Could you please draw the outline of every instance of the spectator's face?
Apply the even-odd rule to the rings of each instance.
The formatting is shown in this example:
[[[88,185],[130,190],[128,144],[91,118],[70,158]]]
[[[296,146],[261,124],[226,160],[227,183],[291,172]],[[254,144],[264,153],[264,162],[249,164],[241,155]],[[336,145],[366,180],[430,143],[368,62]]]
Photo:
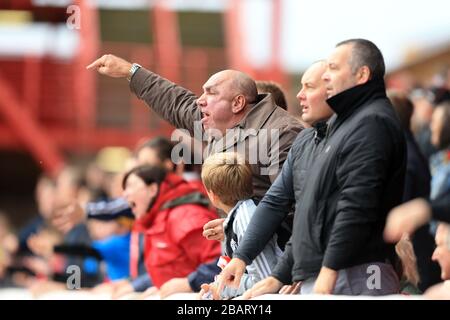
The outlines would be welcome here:
[[[204,129],[207,130],[215,129],[219,130],[221,134],[225,134],[226,129],[232,128],[234,124],[233,121],[232,103],[234,97],[230,78],[226,72],[220,72],[214,75],[203,85],[203,93],[197,101],[197,105],[200,109],[202,116],[201,121]]]
[[[328,98],[355,86],[358,84],[357,77],[352,72],[351,64],[352,48],[353,45],[349,44],[345,44],[335,48],[334,52],[331,55],[328,60],[328,66],[326,71],[323,75],[323,78],[326,83],[326,90]]]
[[[441,268],[441,277],[444,281],[450,279],[450,251],[448,247],[449,228],[450,228],[448,224],[443,224],[441,223],[438,227],[435,238],[436,248],[431,259],[438,262]]]
[[[157,194],[158,187],[157,187],[156,183],[147,186],[143,180],[138,176],[132,173],[128,178],[125,185],[125,189],[123,195],[128,202],[136,218],[139,218],[145,215],[151,202]]]
[[[302,120],[311,125],[319,121],[327,119],[333,114],[333,112],[326,102],[327,95],[326,94],[326,87],[322,76],[326,68],[325,64],[319,63],[314,63],[305,73],[302,78],[301,85],[303,86],[297,95],[297,99],[299,100],[302,111]]]
[[[430,126],[431,134],[431,143],[435,146],[439,146],[440,144],[440,136],[444,125],[443,121],[444,113],[444,109],[442,108],[437,108],[433,113]]]

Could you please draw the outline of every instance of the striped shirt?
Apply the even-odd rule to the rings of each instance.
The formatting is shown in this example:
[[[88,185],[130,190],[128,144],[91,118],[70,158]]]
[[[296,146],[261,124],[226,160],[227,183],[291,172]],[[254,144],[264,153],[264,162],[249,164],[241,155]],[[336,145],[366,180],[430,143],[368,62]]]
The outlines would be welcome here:
[[[255,258],[251,264],[246,267],[247,273],[243,275],[239,288],[237,289],[226,287],[221,293],[221,298],[230,298],[241,295],[259,281],[269,276],[283,253],[276,243],[276,234],[266,245],[263,251]],[[228,230],[230,218],[234,213],[234,219],[232,227],[237,237],[237,242],[233,239],[229,239],[225,238],[224,243],[231,240],[231,248],[233,252],[237,249],[239,243],[243,238],[251,219],[256,209],[256,206],[253,201],[253,200],[249,199],[244,201],[239,201],[235,206],[228,214],[224,222],[224,230]],[[226,231],[224,235],[228,235]]]

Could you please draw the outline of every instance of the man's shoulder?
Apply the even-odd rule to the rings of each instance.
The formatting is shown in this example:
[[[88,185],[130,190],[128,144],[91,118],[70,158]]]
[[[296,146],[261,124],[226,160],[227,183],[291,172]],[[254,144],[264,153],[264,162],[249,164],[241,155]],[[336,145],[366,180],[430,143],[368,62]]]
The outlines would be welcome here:
[[[268,119],[268,122],[270,122],[281,127],[290,127],[297,128],[298,132],[299,131],[304,128],[303,127],[299,120],[294,116],[285,110],[279,107],[276,107],[271,115]]]
[[[344,126],[348,125],[352,127],[357,126],[365,127],[366,128],[371,127],[374,129],[384,130],[386,127],[390,127],[396,131],[403,136],[403,131],[401,128],[400,123],[394,109],[391,104],[387,98],[380,98],[370,102],[362,108],[361,108],[352,115],[350,119],[344,122]]]
[[[273,129],[288,130],[293,130],[299,132],[303,127],[299,120],[294,116],[290,114],[285,110],[272,104],[273,105],[266,103],[257,109],[258,118],[263,119],[264,123],[262,124],[261,128]],[[269,116],[265,116],[261,117],[261,114],[264,115],[264,113],[270,113]]]
[[[392,106],[388,99],[381,98],[370,102],[370,103],[356,112],[348,119],[343,122],[339,130],[341,134],[337,134],[335,139],[338,139],[340,145],[351,145],[356,141],[363,141],[370,140],[372,144],[384,144],[391,142],[398,147],[400,145],[404,145],[406,148],[406,142],[403,130]]]
[[[388,118],[397,119],[394,108],[388,99],[389,98],[379,98],[369,102],[363,109],[362,107],[359,113],[360,113],[366,117],[373,117],[374,119],[379,118]]]
[[[266,97],[258,102],[250,111],[245,118],[246,128],[269,130],[278,130],[283,135],[289,135],[298,133],[303,127],[298,119],[290,114],[285,110],[275,105],[272,100]]]
[[[252,216],[256,209],[256,205],[252,199],[249,199],[242,201],[236,209],[235,216],[235,221],[236,219],[236,218],[241,220]]]
[[[277,107],[267,120],[265,124],[261,128],[268,130],[272,133],[274,132],[271,130],[277,130],[280,141],[280,148],[290,148],[296,139],[298,135],[302,133],[305,128],[303,126],[300,121],[281,108]]]
[[[304,143],[309,141],[312,140],[315,134],[315,128],[311,127],[307,128],[305,128],[301,130],[302,131],[298,133],[295,140],[294,139],[293,147],[303,145]]]

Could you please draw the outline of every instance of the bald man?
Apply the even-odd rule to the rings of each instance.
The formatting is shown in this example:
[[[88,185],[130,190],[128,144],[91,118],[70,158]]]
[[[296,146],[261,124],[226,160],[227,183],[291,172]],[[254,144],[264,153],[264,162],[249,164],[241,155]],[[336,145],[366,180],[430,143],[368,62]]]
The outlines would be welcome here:
[[[195,138],[207,141],[206,156],[217,152],[236,151],[242,154],[250,164],[253,172],[253,183],[255,200],[259,201],[264,195],[278,174],[280,169],[295,138],[302,128],[301,124],[284,110],[274,104],[270,94],[258,94],[255,81],[244,73],[233,70],[224,70],[212,75],[203,86],[203,93],[200,97],[176,84],[134,63],[133,64],[113,55],[104,55],[86,68],[91,69],[96,69],[99,73],[113,77],[126,78],[130,81],[130,89],[151,108],[163,118],[177,128],[186,129]]]

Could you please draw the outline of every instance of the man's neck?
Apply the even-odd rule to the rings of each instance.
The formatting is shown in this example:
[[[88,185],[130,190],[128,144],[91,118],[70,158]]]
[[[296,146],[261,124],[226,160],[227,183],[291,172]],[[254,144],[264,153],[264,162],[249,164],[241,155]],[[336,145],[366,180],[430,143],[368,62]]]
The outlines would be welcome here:
[[[251,109],[251,106],[253,105],[247,105],[240,113],[235,115],[233,120],[232,121],[229,126],[229,129],[236,127],[240,122],[244,119]],[[226,133],[227,132],[222,133],[225,135]]]
[[[329,117],[325,117],[327,118],[320,119],[316,121],[308,123],[309,125],[313,127],[317,125],[319,123],[328,122],[328,121],[331,117],[331,116]]]

